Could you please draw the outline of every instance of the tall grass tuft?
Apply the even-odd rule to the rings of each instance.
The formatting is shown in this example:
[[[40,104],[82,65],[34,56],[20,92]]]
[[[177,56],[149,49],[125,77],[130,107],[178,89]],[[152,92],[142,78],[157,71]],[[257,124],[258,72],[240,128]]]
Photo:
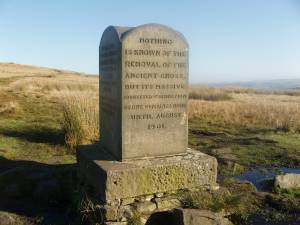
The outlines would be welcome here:
[[[65,94],[62,102],[63,110],[63,118],[62,125],[65,137],[65,142],[68,148],[73,152],[78,144],[84,144],[96,142],[99,138],[99,106],[98,99],[95,94],[95,92],[84,92],[76,92]]]

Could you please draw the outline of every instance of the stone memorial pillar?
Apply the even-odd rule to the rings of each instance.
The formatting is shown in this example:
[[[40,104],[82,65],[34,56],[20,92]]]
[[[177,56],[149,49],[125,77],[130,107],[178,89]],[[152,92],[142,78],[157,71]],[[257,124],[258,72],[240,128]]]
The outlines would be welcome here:
[[[186,153],[187,145],[187,112],[188,90],[188,45],[183,35],[168,27],[156,24],[149,24],[135,28],[109,27],[104,31],[99,48],[100,60],[100,122],[100,130],[102,146],[113,154],[117,159],[122,161],[127,159],[179,154]]]
[[[188,118],[187,114],[188,92],[188,43],[182,34],[166,26],[155,24],[148,24],[137,27],[120,27],[110,26],[103,33],[99,49],[100,97],[100,145],[79,146],[77,152],[80,176],[83,183],[90,186],[98,197],[104,204],[113,205],[117,202],[116,207],[121,207],[122,203],[133,204],[144,197],[154,204],[154,211],[159,209],[157,199],[167,193],[185,189],[191,189],[216,184],[217,165],[216,159],[197,151],[192,150],[187,148],[188,134]]]

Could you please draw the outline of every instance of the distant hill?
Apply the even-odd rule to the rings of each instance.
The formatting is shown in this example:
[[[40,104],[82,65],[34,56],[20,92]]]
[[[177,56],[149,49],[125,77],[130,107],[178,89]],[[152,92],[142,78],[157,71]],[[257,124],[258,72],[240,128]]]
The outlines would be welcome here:
[[[242,82],[224,83],[212,84],[212,86],[221,87],[228,87],[228,86],[232,87],[232,86],[236,87],[236,86],[240,87],[257,89],[272,90],[294,90],[299,89],[300,91],[300,79],[278,79],[278,80],[258,81],[246,82]]]
[[[72,71],[56,69],[49,68],[36,66],[29,65],[25,65],[13,63],[0,63],[0,78],[16,77],[20,76],[24,77],[25,76],[47,76],[68,75],[88,75]]]

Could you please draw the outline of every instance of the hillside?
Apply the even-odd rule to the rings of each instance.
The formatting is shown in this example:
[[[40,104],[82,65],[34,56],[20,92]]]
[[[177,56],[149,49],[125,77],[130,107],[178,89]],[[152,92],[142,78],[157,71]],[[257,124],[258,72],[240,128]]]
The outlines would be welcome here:
[[[22,76],[20,77],[29,76],[53,76],[62,74],[65,75],[79,75],[81,74],[77,72],[64,70],[54,69],[43,67],[39,67],[35,66],[18,64],[12,63],[0,63],[0,78],[8,78]]]

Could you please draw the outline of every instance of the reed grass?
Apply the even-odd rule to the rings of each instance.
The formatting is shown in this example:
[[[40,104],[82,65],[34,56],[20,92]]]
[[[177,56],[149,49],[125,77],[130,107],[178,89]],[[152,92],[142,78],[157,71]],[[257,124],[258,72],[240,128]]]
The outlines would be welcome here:
[[[68,148],[72,151],[74,151],[77,145],[82,144],[92,143],[98,141],[99,137],[99,106],[98,99],[95,94],[95,92],[82,92],[78,91],[73,93],[63,94],[62,106],[63,112],[62,128],[64,133],[65,138],[65,142]]]
[[[250,128],[255,127],[275,129],[286,131],[300,132],[300,103],[294,102],[281,102],[279,101],[275,102],[257,97],[251,99],[252,101],[248,99],[239,97],[239,101],[217,102],[198,100],[189,100],[189,118],[199,118],[214,124],[232,125]]]

